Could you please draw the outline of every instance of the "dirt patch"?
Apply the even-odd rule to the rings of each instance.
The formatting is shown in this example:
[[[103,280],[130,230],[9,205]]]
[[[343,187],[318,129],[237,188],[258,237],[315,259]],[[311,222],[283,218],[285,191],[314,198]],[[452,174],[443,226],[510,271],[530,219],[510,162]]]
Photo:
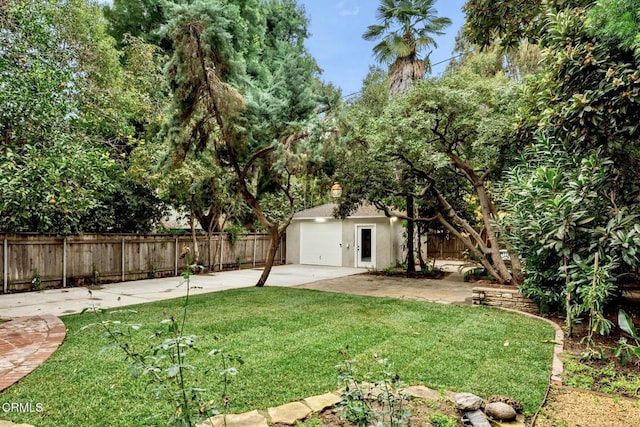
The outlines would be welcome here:
[[[624,334],[617,326],[613,327],[610,335],[604,336],[594,334],[592,345],[588,348],[584,339],[587,334],[587,324],[575,325],[572,338],[565,336],[563,363],[564,361],[563,387],[551,389],[547,400],[535,424],[536,427],[617,427],[640,426],[640,366],[637,360],[622,364],[614,354],[618,341]],[[619,306],[629,314],[637,326],[640,316],[640,306],[626,302],[619,302]],[[612,310],[605,316],[617,325],[617,310]],[[551,319],[563,327],[563,320],[556,315]],[[590,348],[592,354],[601,355],[601,358],[586,357]]]
[[[404,424],[413,427],[432,427],[434,424],[430,421],[435,417],[440,419],[447,418],[452,420],[461,418],[453,403],[443,399],[436,402],[419,399],[414,399],[409,402],[406,409],[412,414]],[[342,419],[338,410],[334,408],[329,408],[317,414],[312,415],[298,424],[301,427],[314,427],[318,426],[331,427],[352,427],[356,425]],[[285,424],[276,424],[275,427],[285,427]],[[456,425],[462,426],[461,422],[459,421]]]
[[[621,427],[640,426],[640,400],[626,397],[606,395],[601,393],[564,387],[565,388],[552,388],[547,403],[539,415],[535,427]]]
[[[407,272],[406,270],[398,269],[385,269],[383,270],[377,270],[371,271],[365,274],[376,276],[392,277],[414,279],[432,279],[437,280],[442,279],[450,275],[452,273],[437,269],[430,271],[425,271],[425,272],[418,270],[419,271]]]

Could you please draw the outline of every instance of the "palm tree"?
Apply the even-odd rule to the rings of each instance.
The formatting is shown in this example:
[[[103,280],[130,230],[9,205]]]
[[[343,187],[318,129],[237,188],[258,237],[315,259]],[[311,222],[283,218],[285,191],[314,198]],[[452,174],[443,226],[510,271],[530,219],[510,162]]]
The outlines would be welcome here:
[[[390,64],[389,75],[389,96],[394,95],[403,91],[415,80],[422,79],[426,71],[431,71],[431,66],[428,53],[422,60],[418,55],[429,47],[437,48],[437,44],[432,36],[443,34],[442,30],[451,24],[451,19],[444,17],[437,17],[437,12],[433,7],[435,0],[382,0],[377,10],[376,17],[380,24],[369,26],[363,37],[367,41],[380,41],[372,48],[377,61],[384,64]],[[414,198],[410,191],[406,196],[406,205],[407,215],[410,219],[407,224],[407,273],[415,271],[414,246]]]
[[[421,60],[419,56],[423,51],[431,47],[438,48],[433,36],[443,34],[443,29],[451,24],[451,19],[444,17],[438,17],[437,12],[433,7],[435,0],[382,0],[376,14],[379,25],[370,25],[362,37],[368,41],[379,41],[373,48],[376,60],[384,64],[390,64],[389,75],[389,93],[392,95],[405,90],[412,81],[422,78],[431,68],[428,54]]]

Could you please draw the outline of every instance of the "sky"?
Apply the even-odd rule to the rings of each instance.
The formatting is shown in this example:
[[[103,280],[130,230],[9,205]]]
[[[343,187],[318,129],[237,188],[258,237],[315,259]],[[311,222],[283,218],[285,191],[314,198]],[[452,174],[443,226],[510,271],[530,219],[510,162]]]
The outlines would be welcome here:
[[[297,0],[305,9],[310,22],[309,30],[311,35],[306,44],[309,51],[323,70],[322,80],[333,83],[341,88],[344,96],[358,92],[370,66],[377,64],[371,52],[375,42],[367,42],[361,37],[369,25],[377,24],[376,17],[376,10],[380,3],[379,0]],[[455,37],[464,23],[464,15],[461,9],[466,0],[436,0],[434,7],[438,16],[451,18],[452,24],[444,30],[444,35],[435,37],[438,47],[433,49],[430,57],[432,65],[451,58],[455,42]],[[446,63],[433,66],[432,75],[440,75],[445,69]]]
[[[371,52],[375,42],[365,41],[362,37],[368,26],[377,23],[375,15],[380,0],[297,0],[305,9],[310,22],[309,30],[311,35],[306,44],[309,51],[323,70],[322,80],[333,83],[341,88],[344,97],[359,91],[371,65],[377,64]],[[464,15],[461,9],[466,0],[436,0],[434,6],[438,16],[451,18],[452,24],[444,30],[444,35],[435,37],[438,47],[433,49],[430,58],[433,65],[451,58],[455,42],[455,37],[464,23]],[[439,75],[446,69],[446,62],[433,66],[432,75]],[[112,4],[112,0],[96,0],[103,4]]]

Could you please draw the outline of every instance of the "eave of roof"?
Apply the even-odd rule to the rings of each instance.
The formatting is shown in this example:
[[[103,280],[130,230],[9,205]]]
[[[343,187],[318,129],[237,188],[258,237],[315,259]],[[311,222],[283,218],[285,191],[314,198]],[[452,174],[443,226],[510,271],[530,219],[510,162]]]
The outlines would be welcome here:
[[[334,218],[334,211],[337,206],[335,203],[329,203],[300,211],[295,213],[293,219],[310,219],[323,218],[327,219]],[[347,218],[373,218],[386,217],[384,213],[371,205],[362,205]]]

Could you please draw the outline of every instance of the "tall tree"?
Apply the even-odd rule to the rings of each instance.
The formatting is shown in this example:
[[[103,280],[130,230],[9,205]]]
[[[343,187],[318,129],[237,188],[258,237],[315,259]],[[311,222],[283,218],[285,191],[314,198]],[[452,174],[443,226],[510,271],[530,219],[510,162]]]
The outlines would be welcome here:
[[[383,0],[377,10],[377,17],[379,24],[369,26],[363,36],[365,40],[374,41],[381,40],[372,48],[376,58],[382,64],[390,64],[389,73],[389,95],[392,96],[406,90],[412,82],[423,78],[426,71],[430,71],[429,53],[423,59],[419,55],[429,47],[438,47],[432,35],[441,35],[444,28],[451,24],[450,18],[436,17],[437,11],[433,8],[434,0]],[[408,190],[405,200],[407,216],[407,272],[415,272],[414,243],[414,223],[413,219],[415,208],[411,189]]]
[[[437,222],[465,245],[472,257],[483,265],[500,283],[517,284],[520,279],[517,271],[510,271],[501,256],[500,249],[505,247],[500,240],[496,220],[500,218],[492,181],[498,179],[505,165],[513,160],[512,142],[509,137],[517,108],[519,95],[518,86],[502,74],[478,74],[476,70],[484,70],[469,61],[465,67],[438,80],[430,79],[417,82],[402,96],[393,97],[386,102],[376,102],[375,92],[365,91],[364,97],[374,108],[364,103],[354,105],[350,133],[353,138],[341,179],[344,183],[345,208],[362,200],[370,201],[388,214],[409,220],[408,216],[398,212],[397,207],[407,194],[403,182],[412,181],[414,189],[409,193],[423,205],[422,216],[414,219],[421,222]],[[488,62],[481,53],[477,60],[482,63]],[[478,233],[478,226],[484,227],[484,234]],[[474,214],[475,208],[480,212],[479,217]]]
[[[379,24],[369,26],[363,37],[366,41],[380,41],[372,48],[376,58],[380,63],[390,64],[389,93],[393,95],[406,89],[412,81],[423,78],[425,73],[431,70],[429,54],[423,57],[419,56],[430,47],[437,48],[437,44],[433,36],[443,34],[442,30],[451,24],[451,19],[444,17],[438,17],[434,6],[435,0],[382,0],[377,10],[377,17]]]
[[[219,167],[232,177],[232,186],[250,208],[271,238],[265,269],[256,285],[263,286],[268,278],[282,235],[294,213],[293,177],[311,173],[314,164],[321,164],[327,142],[324,132],[310,124],[311,118],[322,119],[314,113],[318,102],[313,90],[319,88],[314,76],[317,65],[304,49],[304,40],[307,36],[306,21],[303,10],[292,0],[203,2],[177,7],[167,29],[175,50],[167,68],[169,82],[175,98],[166,133],[175,150],[175,156],[178,164],[191,149],[202,150],[208,146],[214,150]],[[289,208],[285,220],[271,218],[262,206],[266,196],[275,196]]]

